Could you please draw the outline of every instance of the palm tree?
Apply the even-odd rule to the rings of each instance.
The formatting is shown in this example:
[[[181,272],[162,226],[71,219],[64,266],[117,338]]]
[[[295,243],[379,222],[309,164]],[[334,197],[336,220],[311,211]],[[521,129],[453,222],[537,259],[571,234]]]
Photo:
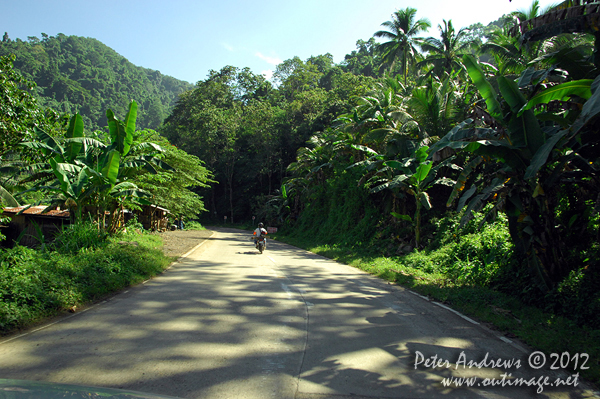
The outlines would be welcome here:
[[[527,68],[529,63],[544,53],[553,46],[554,46],[557,38],[526,43],[528,45],[522,45],[522,38],[518,35],[510,34],[515,25],[519,25],[526,21],[536,18],[550,11],[555,5],[550,5],[542,10],[539,4],[539,0],[534,0],[528,9],[521,9],[512,13],[508,17],[509,19],[503,28],[497,28],[490,33],[488,37],[488,41],[480,47],[480,52],[484,53],[488,53],[492,55],[498,68],[498,75],[513,74],[519,74]]]
[[[418,127],[412,116],[407,112],[406,105],[409,93],[397,78],[388,77],[382,81],[378,83],[365,95],[357,98],[357,105],[352,112],[340,116],[335,122],[336,132],[348,135],[340,139],[350,146],[355,145],[362,146],[366,145],[382,153],[392,153],[396,155],[404,150],[406,140],[415,139]]]
[[[447,21],[443,19],[443,25],[437,25],[440,32],[440,40],[429,36],[421,45],[422,50],[429,53],[425,59],[417,64],[417,66],[431,65],[434,67],[429,71],[428,75],[434,74],[443,79],[443,75],[449,75],[453,71],[465,71],[465,67],[462,63],[462,56],[469,48],[470,43],[464,40],[468,30],[465,28],[455,31],[451,20]]]
[[[421,138],[425,138],[431,136],[444,136],[451,128],[456,116],[460,113],[460,109],[455,102],[460,96],[455,86],[455,81],[450,78],[440,81],[431,76],[426,82],[424,86],[416,87],[413,91],[409,101],[410,112],[418,126]]]
[[[494,58],[494,63],[498,69],[498,75],[519,74],[527,68],[527,63],[536,57],[529,56],[529,52],[520,44],[518,36],[514,36],[509,34],[510,27],[506,26],[503,28],[497,28],[490,32],[487,42],[481,45],[478,51],[482,54],[489,54]]]
[[[384,65],[388,65],[392,69],[397,58],[402,57],[402,68],[404,79],[404,83],[406,86],[408,61],[414,59],[416,51],[415,45],[423,39],[414,36],[432,27],[430,21],[425,18],[415,20],[417,10],[408,6],[406,9],[396,11],[392,16],[392,20],[380,24],[389,29],[378,31],[373,36],[383,38],[390,40],[379,45],[379,48],[383,55]]]
[[[520,9],[510,14],[512,16],[518,19],[519,23],[529,20],[533,19],[547,13],[554,8],[558,6],[558,3],[549,5],[542,9],[539,4],[539,0],[533,0],[531,6],[527,9]]]

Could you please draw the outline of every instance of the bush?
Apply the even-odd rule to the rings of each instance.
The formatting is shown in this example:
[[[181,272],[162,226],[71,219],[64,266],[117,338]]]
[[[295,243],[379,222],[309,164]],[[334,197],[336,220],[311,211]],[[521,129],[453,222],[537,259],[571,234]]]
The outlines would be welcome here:
[[[191,230],[205,230],[206,228],[200,223],[196,221],[190,221],[186,223],[185,222],[184,229]]]
[[[100,230],[96,224],[91,222],[82,222],[80,223],[64,226],[62,230],[58,233],[52,246],[58,252],[68,254],[75,254],[84,249],[86,250],[100,248],[106,246],[108,235],[104,230]]]

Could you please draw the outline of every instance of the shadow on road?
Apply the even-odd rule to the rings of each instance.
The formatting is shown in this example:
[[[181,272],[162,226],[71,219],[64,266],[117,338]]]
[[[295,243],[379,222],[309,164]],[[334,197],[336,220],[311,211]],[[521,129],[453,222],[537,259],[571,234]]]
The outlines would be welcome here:
[[[83,314],[0,347],[1,377],[82,384],[142,391],[188,398],[229,397],[265,398],[290,389],[295,398],[362,397],[478,397],[476,391],[445,388],[439,383],[443,377],[476,375],[480,377],[499,376],[498,371],[490,367],[474,370],[458,371],[451,368],[415,367],[415,353],[456,361],[462,351],[469,360],[482,360],[488,351],[497,351],[491,356],[524,359],[523,354],[506,346],[501,353],[491,342],[496,338],[487,336],[476,326],[409,294],[395,295],[384,287],[362,282],[361,273],[338,267],[324,258],[275,241],[270,242],[269,252],[277,263],[276,267],[265,257],[241,257],[237,255],[261,255],[255,251],[239,250],[246,233],[218,230],[220,236],[207,238],[214,243],[197,256],[193,254],[160,277],[117,296],[112,300]],[[535,388],[502,388],[481,388],[480,393],[486,396],[496,394],[505,397],[546,397],[535,393]],[[564,387],[558,390],[569,397],[583,397]],[[503,370],[519,374],[522,370]]]

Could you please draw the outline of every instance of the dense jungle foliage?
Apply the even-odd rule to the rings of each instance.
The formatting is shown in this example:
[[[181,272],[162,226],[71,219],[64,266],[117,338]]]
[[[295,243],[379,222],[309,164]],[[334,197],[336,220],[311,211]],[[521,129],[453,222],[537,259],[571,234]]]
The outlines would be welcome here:
[[[82,117],[86,126],[93,131],[106,127],[105,110],[111,108],[121,117],[132,99],[139,103],[138,127],[143,128],[156,129],[169,114],[175,103],[179,94],[192,88],[191,84],[162,74],[158,71],[135,66],[113,50],[96,39],[63,35],[49,36],[43,33],[41,39],[33,36],[24,41],[20,39],[12,40],[5,32],[0,47],[0,56],[15,55],[14,65],[23,77],[36,84],[33,93],[40,106],[64,113],[70,114],[78,112]]]
[[[204,222],[249,223],[252,216],[279,228],[289,237],[328,246],[330,251],[359,251],[393,264],[388,270],[394,281],[407,282],[415,272],[430,276],[438,286],[479,287],[500,292],[591,329],[600,330],[600,189],[599,172],[600,84],[597,40],[589,28],[569,31],[546,28],[544,36],[530,34],[539,15],[556,15],[561,8],[572,8],[568,1],[551,10],[541,10],[535,0],[530,9],[501,17],[491,25],[456,29],[450,20],[438,25],[438,37],[421,37],[431,24],[412,8],[397,10],[369,40],[357,40],[357,48],[337,65],[330,54],[289,59],[277,66],[272,82],[246,68],[225,66],[189,89],[162,76],[172,95],[148,84],[146,93],[122,91],[152,81],[145,72],[122,72],[128,63],[122,58],[98,58],[97,62],[130,77],[119,82],[69,52],[96,42],[74,37],[30,38],[28,42],[4,40],[1,51],[15,48],[14,71],[9,57],[2,57],[2,83],[12,101],[2,100],[1,124],[4,197],[64,204],[75,212],[91,204],[111,212],[148,201],[172,208],[199,200],[193,207],[176,211],[191,218],[205,206]],[[129,103],[128,98],[139,100],[140,118],[151,118],[160,135],[153,131],[134,132],[138,103]],[[32,176],[46,176],[46,180],[29,179],[12,171],[17,164],[39,165]],[[75,97],[81,101],[80,114],[67,119],[61,114]],[[111,112],[100,118],[97,110],[109,107],[129,111],[122,120]],[[107,126],[110,132],[85,133],[82,126]],[[49,62],[52,48],[62,55],[61,62]],[[105,102],[99,103],[86,95],[97,91]],[[164,107],[181,91],[171,112]],[[150,111],[152,105],[162,105],[161,113]],[[28,77],[38,85],[29,91]],[[575,18],[585,18],[585,6]]]

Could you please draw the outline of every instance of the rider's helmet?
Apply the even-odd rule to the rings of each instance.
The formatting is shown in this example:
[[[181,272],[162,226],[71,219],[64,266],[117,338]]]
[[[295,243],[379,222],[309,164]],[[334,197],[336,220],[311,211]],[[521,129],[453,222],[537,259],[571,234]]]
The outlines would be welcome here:
[[[258,226],[259,228],[263,228],[264,226],[264,224],[263,223],[259,223]]]

